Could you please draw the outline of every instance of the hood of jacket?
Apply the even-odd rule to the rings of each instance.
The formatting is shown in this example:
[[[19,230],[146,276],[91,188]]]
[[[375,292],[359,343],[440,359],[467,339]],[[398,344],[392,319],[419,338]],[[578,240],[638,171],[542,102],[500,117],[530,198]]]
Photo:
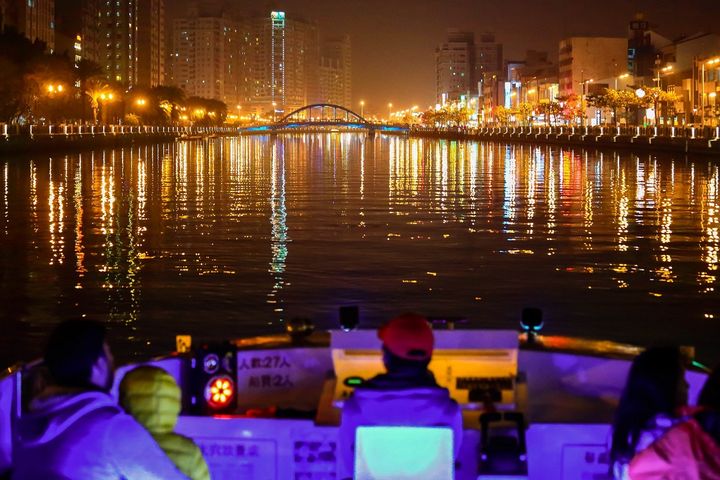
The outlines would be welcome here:
[[[163,369],[151,366],[141,366],[127,373],[120,384],[120,405],[153,435],[173,432],[176,425],[181,408],[182,393],[174,378]]]
[[[118,413],[122,411],[109,394],[97,391],[87,391],[87,392],[63,394],[37,398],[31,402],[30,412],[20,418],[18,426],[18,435],[21,442],[28,446],[39,445],[51,442],[77,422],[92,413],[104,410],[110,413]]]

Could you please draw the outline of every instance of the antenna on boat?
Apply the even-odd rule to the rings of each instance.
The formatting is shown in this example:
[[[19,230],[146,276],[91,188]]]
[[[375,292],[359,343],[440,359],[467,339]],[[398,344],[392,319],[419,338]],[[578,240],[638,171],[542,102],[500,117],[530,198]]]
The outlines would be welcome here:
[[[520,324],[522,331],[526,333],[528,342],[535,342],[538,333],[544,327],[543,313],[540,308],[532,307],[527,307],[522,309]]]
[[[341,306],[339,309],[339,322],[340,328],[344,331],[348,332],[357,329],[359,322],[359,308],[356,306]]]

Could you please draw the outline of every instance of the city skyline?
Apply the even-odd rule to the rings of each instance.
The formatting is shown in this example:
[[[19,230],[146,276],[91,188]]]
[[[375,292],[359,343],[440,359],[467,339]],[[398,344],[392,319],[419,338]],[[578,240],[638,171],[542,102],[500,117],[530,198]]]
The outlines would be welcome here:
[[[435,48],[444,40],[448,27],[472,31],[477,34],[488,31],[495,33],[498,43],[504,44],[505,59],[523,59],[527,49],[548,51],[553,62],[557,61],[559,40],[574,36],[627,36],[628,24],[637,12],[643,12],[656,30],[670,38],[718,30],[716,19],[720,14],[720,3],[707,0],[691,0],[687,2],[609,0],[605,2],[569,2],[562,0],[539,2],[524,0],[515,1],[510,12],[506,4],[456,0],[449,2],[438,0],[397,0],[390,2],[367,0],[360,2],[341,2],[326,0],[287,0],[281,1],[252,2],[252,9],[281,8],[291,14],[318,21],[321,28],[329,34],[350,34],[353,42],[353,92],[355,107],[364,99],[366,112],[383,114],[389,101],[404,109],[419,103],[423,108],[435,102]]]

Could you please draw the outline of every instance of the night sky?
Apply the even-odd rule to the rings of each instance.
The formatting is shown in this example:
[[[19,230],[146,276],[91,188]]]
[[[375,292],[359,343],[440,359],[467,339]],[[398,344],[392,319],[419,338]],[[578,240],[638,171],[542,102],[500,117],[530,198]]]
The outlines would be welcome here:
[[[623,36],[627,35],[627,25],[636,12],[642,11],[658,32],[670,38],[702,31],[720,32],[720,0],[578,0],[521,0],[511,1],[489,0],[287,0],[283,1],[241,0],[257,11],[273,8],[283,9],[290,15],[298,15],[319,21],[322,33],[333,34],[350,33],[353,43],[353,93],[356,103],[362,99],[366,101],[365,111],[386,111],[388,101],[399,107],[409,107],[415,104],[426,107],[435,100],[434,48],[443,40],[445,29],[452,27],[480,31],[495,31],[498,40],[505,45],[505,58],[522,59],[526,49],[548,50],[553,58],[557,56],[557,45],[561,38],[574,35]]]

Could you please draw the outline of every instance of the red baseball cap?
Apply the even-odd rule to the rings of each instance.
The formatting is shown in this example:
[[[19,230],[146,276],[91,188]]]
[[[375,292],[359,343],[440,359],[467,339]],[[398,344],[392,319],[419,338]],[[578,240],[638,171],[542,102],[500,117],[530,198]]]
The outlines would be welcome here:
[[[412,313],[406,313],[394,318],[379,328],[378,335],[383,344],[390,352],[399,357],[410,360],[426,360],[431,358],[434,345],[434,337],[432,329],[427,319],[423,316]]]

